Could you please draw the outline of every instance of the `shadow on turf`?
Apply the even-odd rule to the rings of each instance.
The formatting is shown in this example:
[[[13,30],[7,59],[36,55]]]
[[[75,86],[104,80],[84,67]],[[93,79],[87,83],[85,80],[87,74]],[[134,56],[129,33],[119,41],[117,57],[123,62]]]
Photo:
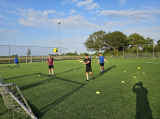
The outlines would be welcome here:
[[[110,67],[109,68],[104,70],[103,73],[100,73],[95,76],[94,75],[94,79],[96,79],[107,72],[113,68],[116,68],[116,65],[114,65]]]
[[[85,67],[80,67],[78,68],[73,69],[66,71],[65,71],[61,73],[57,73],[56,75],[65,73],[69,72],[83,68]]]
[[[65,81],[76,84],[77,84],[81,85],[75,89],[74,90],[70,92],[58,99],[54,101],[48,105],[44,107],[40,110],[39,110],[32,104],[28,101],[29,104],[33,112],[37,118],[39,118],[43,117],[44,114],[52,108],[58,104],[63,101],[67,98],[73,94],[86,85],[85,83],[82,83],[70,80],[57,77],[53,77],[56,79],[60,79],[59,80]],[[41,75],[49,77],[48,76],[48,75],[41,74]],[[50,80],[49,78],[48,81]],[[37,84],[36,85],[37,87]]]
[[[147,96],[148,95],[148,91],[144,86],[143,88],[143,83],[141,82],[137,83],[133,86],[132,92],[133,91],[135,94],[136,92],[136,112],[135,119],[153,119],[151,110]]]

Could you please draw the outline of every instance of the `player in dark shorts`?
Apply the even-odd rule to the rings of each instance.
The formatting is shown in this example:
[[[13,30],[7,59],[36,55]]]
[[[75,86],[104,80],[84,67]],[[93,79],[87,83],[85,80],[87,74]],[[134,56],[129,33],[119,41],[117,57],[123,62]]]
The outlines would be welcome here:
[[[14,60],[15,65],[15,69],[17,66],[17,64],[19,69],[19,64],[17,56],[16,56]]]
[[[103,57],[101,53],[98,54],[101,56],[99,56],[97,64],[97,66],[100,60],[100,69],[102,74],[102,69],[104,72],[104,60],[107,64],[108,63],[104,57],[104,55]]]
[[[92,72],[91,63],[91,58],[88,58],[88,54],[85,55],[85,57],[87,58],[82,61],[78,59],[80,58],[77,59],[82,63],[82,62],[86,62],[82,64],[86,64],[86,74],[87,80],[85,81],[89,81],[88,74],[88,72],[90,72],[90,76],[91,74],[93,81],[94,79]]]
[[[49,68],[49,77],[51,74],[51,67],[52,69],[52,74],[54,77],[54,61],[50,54],[49,53],[49,58],[47,60],[47,64]]]

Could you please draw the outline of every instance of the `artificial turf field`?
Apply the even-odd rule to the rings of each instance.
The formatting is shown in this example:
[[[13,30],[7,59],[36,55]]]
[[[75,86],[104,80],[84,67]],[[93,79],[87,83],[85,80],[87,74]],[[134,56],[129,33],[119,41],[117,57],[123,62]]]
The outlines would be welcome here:
[[[6,83],[14,83],[18,85],[33,111],[36,116],[40,119],[136,119],[160,119],[160,59],[107,59],[108,64],[105,63],[105,70],[101,75],[99,65],[97,65],[97,59],[93,59],[91,65],[92,63],[92,69],[95,80],[92,80],[90,75],[90,81],[86,82],[85,65],[76,60],[62,61],[55,61],[55,65],[54,72],[56,76],[48,76],[48,67],[46,67],[46,62],[36,63],[21,63],[20,68],[16,69],[14,68],[14,64],[0,64],[0,74]],[[141,82],[144,84],[141,86],[134,86],[137,82]],[[100,94],[96,94],[96,91],[100,91]],[[2,97],[0,97],[0,101],[2,104]],[[132,78],[135,76],[137,78]]]

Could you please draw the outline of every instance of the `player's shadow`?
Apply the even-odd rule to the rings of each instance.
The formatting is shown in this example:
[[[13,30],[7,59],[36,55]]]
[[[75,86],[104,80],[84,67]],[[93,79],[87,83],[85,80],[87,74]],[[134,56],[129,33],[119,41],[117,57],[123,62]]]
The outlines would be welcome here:
[[[107,72],[113,68],[116,68],[116,65],[114,65],[106,69],[101,73],[100,73],[95,76],[94,75],[94,79],[96,79]]]
[[[144,86],[143,88],[143,83],[141,82],[137,83],[133,86],[132,92],[133,91],[135,94],[136,92],[136,112],[135,119],[153,119],[151,110],[147,96],[148,95],[148,91]]]
[[[65,71],[61,73],[56,73],[56,75],[57,75],[70,72],[76,70],[83,68],[85,67],[78,67],[80,68],[76,68]]]
[[[26,85],[22,87],[20,87],[20,90],[24,90],[37,86],[41,85],[45,83],[47,83],[51,81],[53,81],[53,77],[52,79],[50,78],[48,79],[47,79],[33,83]]]
[[[36,117],[39,118],[43,117],[47,111],[48,111],[58,104],[62,102],[63,101],[76,92],[86,85],[86,83],[82,83],[70,80],[57,77],[55,77],[55,79],[59,79],[60,80],[69,82],[75,84],[79,84],[80,86],[70,92],[56,100],[49,104],[45,106],[41,109],[40,110],[38,109],[32,104],[28,101],[27,101]],[[40,75],[44,75],[44,76],[46,75],[42,74]],[[41,99],[42,98],[38,99],[41,100]]]

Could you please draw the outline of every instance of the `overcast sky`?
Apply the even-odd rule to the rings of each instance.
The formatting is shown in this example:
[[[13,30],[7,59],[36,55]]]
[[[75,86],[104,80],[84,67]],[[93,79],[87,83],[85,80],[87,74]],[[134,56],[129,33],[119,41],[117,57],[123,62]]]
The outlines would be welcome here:
[[[59,47],[59,37],[58,22],[61,22],[60,27],[60,43],[61,47],[65,47],[69,48],[69,51],[72,52],[76,51],[79,53],[87,52],[87,51],[83,44],[87,39],[89,35],[96,31],[103,30],[107,32],[120,31],[127,35],[134,33],[137,33],[145,37],[149,37],[155,39],[155,42],[160,39],[160,0],[0,0],[0,45],[9,45],[32,46],[57,47]],[[0,52],[2,52],[1,48]]]

